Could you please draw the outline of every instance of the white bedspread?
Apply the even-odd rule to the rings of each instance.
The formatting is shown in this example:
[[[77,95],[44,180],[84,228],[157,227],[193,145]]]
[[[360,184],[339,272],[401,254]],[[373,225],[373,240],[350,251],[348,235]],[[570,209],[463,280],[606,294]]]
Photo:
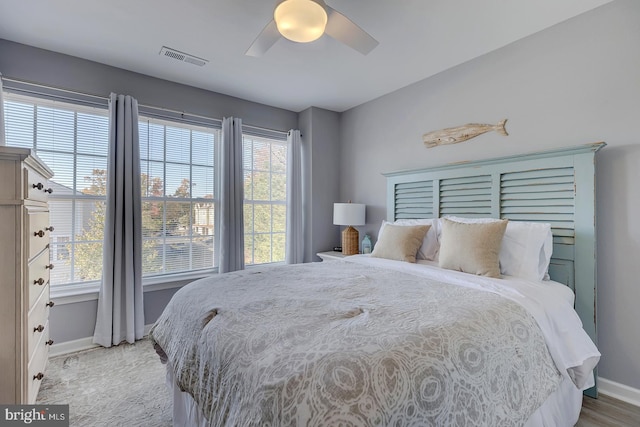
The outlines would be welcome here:
[[[521,425],[559,384],[559,371],[573,378],[580,388],[588,386],[589,374],[599,354],[583,330],[571,307],[572,293],[560,284],[487,279],[425,266],[355,256],[341,262],[254,269],[200,280],[178,291],[152,330],[151,337],[166,352],[178,385],[192,395],[212,425],[326,425],[339,422],[344,425],[387,424],[417,425],[426,422],[436,425],[468,424],[493,425]],[[505,296],[511,303],[494,294]]]
[[[514,277],[504,276],[500,279],[476,276],[438,268],[437,262],[421,261],[415,264],[399,262],[362,255],[356,255],[343,259],[345,261],[391,269],[453,284],[496,293],[522,305],[535,318],[541,329],[554,361],[560,372],[569,377],[579,389],[583,390],[594,386],[593,370],[599,361],[601,354],[582,327],[582,322],[573,308],[574,302],[574,293],[566,286],[553,281],[536,282]]]

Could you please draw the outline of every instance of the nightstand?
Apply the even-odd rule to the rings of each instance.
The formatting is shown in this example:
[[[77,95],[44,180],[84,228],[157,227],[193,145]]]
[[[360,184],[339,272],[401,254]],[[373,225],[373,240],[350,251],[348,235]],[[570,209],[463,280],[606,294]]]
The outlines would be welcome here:
[[[332,251],[328,251],[326,252],[322,252],[315,254],[319,257],[324,261],[329,261],[338,260],[346,257],[348,255],[344,255],[342,252]]]

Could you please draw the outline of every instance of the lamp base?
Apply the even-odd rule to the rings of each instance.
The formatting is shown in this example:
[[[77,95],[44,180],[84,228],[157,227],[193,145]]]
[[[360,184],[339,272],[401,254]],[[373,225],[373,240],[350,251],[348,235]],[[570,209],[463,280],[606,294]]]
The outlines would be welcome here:
[[[345,255],[353,255],[359,253],[359,235],[358,230],[351,226],[349,226],[342,231],[342,253]]]

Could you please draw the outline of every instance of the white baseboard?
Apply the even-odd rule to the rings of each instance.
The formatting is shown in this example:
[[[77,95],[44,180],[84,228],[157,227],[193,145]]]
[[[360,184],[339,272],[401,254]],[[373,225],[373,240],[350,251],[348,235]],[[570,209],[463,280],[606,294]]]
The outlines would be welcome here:
[[[51,345],[49,353],[49,357],[53,357],[76,352],[91,349],[100,346],[93,343],[93,337],[86,337],[80,339],[69,341]],[[153,324],[148,324],[150,325],[145,325],[144,336],[147,336],[152,325]]]
[[[608,396],[631,404],[640,407],[640,390],[623,384],[612,381],[598,376],[598,392]]]
[[[93,348],[98,347],[98,345],[93,343],[93,337],[87,337],[83,338],[51,345],[49,353],[49,357],[53,357],[76,352],[86,350]]]

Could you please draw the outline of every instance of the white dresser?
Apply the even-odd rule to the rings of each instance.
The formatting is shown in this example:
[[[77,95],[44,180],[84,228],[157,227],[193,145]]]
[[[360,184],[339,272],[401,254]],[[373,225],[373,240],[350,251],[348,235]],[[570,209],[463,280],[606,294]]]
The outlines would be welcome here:
[[[0,404],[34,404],[46,368],[50,344],[48,316],[53,303],[49,296],[49,283],[50,271],[53,267],[49,257],[49,239],[52,229],[49,224],[48,198],[51,192],[48,180],[54,174],[31,150],[11,147],[0,147]]]

